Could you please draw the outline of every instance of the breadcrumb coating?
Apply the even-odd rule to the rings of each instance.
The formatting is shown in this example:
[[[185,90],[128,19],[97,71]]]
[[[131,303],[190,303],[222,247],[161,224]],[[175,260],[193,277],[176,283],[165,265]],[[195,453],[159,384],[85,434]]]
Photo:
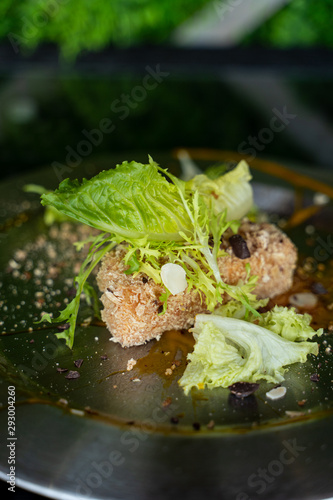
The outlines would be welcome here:
[[[185,291],[168,298],[167,310],[164,314],[160,314],[162,306],[159,298],[165,289],[141,272],[135,276],[123,274],[126,267],[122,259],[125,254],[125,247],[120,245],[114,250],[106,255],[103,260],[97,276],[97,282],[102,295],[101,300],[103,304],[102,318],[113,336],[112,340],[124,346],[140,345],[154,338],[159,339],[163,332],[173,329],[179,330],[191,327],[197,314],[207,312],[205,301],[201,293],[195,290],[189,292]],[[283,232],[273,225],[268,223],[257,224],[244,220],[241,225],[238,232],[246,241],[250,254],[250,258],[242,259],[236,257],[228,240],[232,233],[227,232],[223,235],[222,246],[228,255],[218,258],[219,269],[224,282],[233,285],[246,278],[246,264],[250,263],[252,275],[257,275],[258,279],[254,292],[260,298],[270,298],[285,292],[291,287],[297,258],[297,251],[295,246]]]

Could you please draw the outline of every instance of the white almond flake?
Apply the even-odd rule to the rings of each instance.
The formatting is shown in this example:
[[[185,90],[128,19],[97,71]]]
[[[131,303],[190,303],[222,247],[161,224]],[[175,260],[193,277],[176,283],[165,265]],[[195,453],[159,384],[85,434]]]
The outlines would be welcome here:
[[[184,291],[187,287],[186,274],[184,269],[180,265],[172,263],[168,263],[163,265],[161,269],[161,278],[164,285],[169,290],[172,295],[175,295]]]
[[[270,391],[266,393],[266,397],[267,397],[272,400],[276,400],[284,397],[287,391],[286,387],[283,386],[272,389],[271,391]]]
[[[76,409],[72,409],[72,408],[68,411],[71,411],[69,412],[77,416],[83,416],[85,415],[84,411]]]
[[[304,412],[298,411],[285,411],[285,413],[288,417],[292,418],[296,418],[302,416],[306,415],[305,414]]]
[[[317,305],[318,299],[313,293],[308,292],[304,292],[302,293],[298,293],[294,294],[289,297],[289,303],[294,306],[303,308],[313,308]]]

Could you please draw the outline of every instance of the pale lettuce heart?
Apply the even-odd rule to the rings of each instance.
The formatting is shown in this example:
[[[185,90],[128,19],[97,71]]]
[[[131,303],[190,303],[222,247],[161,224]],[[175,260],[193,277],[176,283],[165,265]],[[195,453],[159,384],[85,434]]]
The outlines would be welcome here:
[[[240,219],[246,215],[252,207],[253,203],[253,192],[250,184],[251,176],[248,165],[243,159],[234,169],[219,177],[213,180],[203,174],[195,176],[194,178],[186,183],[187,190],[198,191],[203,197],[207,204],[211,204],[215,214],[220,213],[227,209],[227,221]]]
[[[186,394],[190,391],[192,387],[202,388],[206,385],[210,388],[221,387],[225,388],[237,382],[256,382],[263,379],[273,383],[278,383],[284,380],[285,367],[296,362],[304,363],[307,359],[308,354],[318,355],[318,344],[314,342],[292,342],[267,329],[247,321],[215,315],[202,314],[197,316],[193,332],[196,341],[193,352],[188,355],[189,363],[179,383],[183,388]]]

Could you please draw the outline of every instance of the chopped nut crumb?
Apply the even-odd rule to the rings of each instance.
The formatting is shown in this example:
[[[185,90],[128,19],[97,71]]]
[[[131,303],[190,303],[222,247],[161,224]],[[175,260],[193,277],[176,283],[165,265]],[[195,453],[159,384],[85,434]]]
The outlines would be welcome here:
[[[172,373],[173,373],[171,368],[167,368],[165,372],[165,375],[170,376],[168,375],[172,375]]]
[[[127,365],[127,371],[131,371],[137,362],[134,358],[132,358],[128,360]]]
[[[296,418],[302,416],[306,415],[305,414],[304,412],[296,411],[286,411],[285,413],[288,417],[292,418]]]
[[[58,400],[58,403],[62,405],[68,405],[68,401],[66,399],[62,398]]]
[[[167,397],[162,403],[162,407],[165,408],[169,406],[170,406],[171,402],[172,404],[172,399],[171,397]]]
[[[207,429],[214,429],[215,425],[215,424],[214,420],[209,420],[211,421],[207,424],[206,428],[207,426]]]

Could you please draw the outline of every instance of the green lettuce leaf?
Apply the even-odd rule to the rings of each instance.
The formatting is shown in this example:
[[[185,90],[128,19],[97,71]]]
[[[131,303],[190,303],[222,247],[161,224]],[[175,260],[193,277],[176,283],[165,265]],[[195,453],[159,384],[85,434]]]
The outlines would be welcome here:
[[[166,180],[164,176],[160,174],[158,166],[151,158],[149,164],[145,165],[135,162],[124,162],[113,169],[102,172],[89,180],[84,179],[81,185],[77,180],[73,181],[67,179],[63,181],[55,192],[43,194],[41,198],[43,205],[50,205],[69,217],[105,232],[121,236],[128,241],[142,240],[147,241],[179,241],[183,239],[179,232],[187,233],[192,227],[191,221],[185,209],[176,186]]]
[[[318,355],[318,344],[314,342],[292,342],[269,330],[253,323],[238,319],[206,314],[197,316],[193,332],[196,341],[193,352],[188,355],[190,362],[179,382],[187,395],[193,386],[202,389],[206,385],[210,388],[221,387],[225,388],[237,382],[256,382],[262,379],[272,383],[278,383],[284,380],[285,367],[296,362],[305,363],[308,354]]]
[[[221,213],[227,208],[227,220],[237,220],[245,216],[251,208],[253,204],[253,195],[252,188],[250,184],[251,175],[247,164],[243,159],[234,169],[215,179],[212,179],[203,174],[195,176],[194,178],[186,183],[186,188],[193,192],[198,191],[208,205],[212,205],[215,214]]]

